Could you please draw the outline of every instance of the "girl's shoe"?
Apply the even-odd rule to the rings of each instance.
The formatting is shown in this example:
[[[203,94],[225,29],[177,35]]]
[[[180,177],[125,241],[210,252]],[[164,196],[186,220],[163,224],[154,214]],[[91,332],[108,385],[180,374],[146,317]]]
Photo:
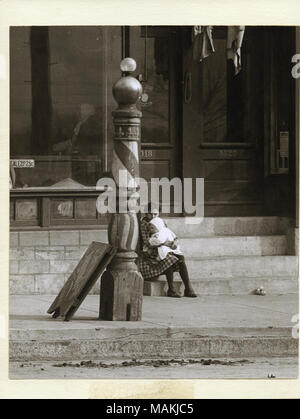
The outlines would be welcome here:
[[[194,298],[198,296],[197,295],[194,291],[193,289],[185,289],[184,292],[184,296],[186,297],[190,297]]]
[[[181,298],[181,295],[175,291],[169,290],[168,289],[167,296],[170,297]]]

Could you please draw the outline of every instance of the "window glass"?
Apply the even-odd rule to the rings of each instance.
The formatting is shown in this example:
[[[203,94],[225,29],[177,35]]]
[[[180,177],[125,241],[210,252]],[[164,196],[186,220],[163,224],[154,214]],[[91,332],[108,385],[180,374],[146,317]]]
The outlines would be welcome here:
[[[161,34],[159,30],[157,32],[156,27],[133,27],[130,27],[130,52],[137,61],[137,73],[140,75],[143,92],[141,99],[138,104],[139,109],[142,111],[143,115],[141,131],[141,139],[142,143],[169,143],[169,137],[169,60],[169,37]]]
[[[106,161],[109,145],[107,144],[108,114],[115,105],[107,93],[111,91],[111,86],[120,76],[119,63],[121,56],[121,27],[67,26],[52,27],[12,27],[10,31],[11,83],[10,93],[11,113],[10,139],[11,149],[11,183],[14,188],[33,188],[37,187],[79,189],[94,187],[104,171],[108,170]],[[112,54],[108,49],[108,44],[115,48],[112,70],[108,76],[107,62]]]

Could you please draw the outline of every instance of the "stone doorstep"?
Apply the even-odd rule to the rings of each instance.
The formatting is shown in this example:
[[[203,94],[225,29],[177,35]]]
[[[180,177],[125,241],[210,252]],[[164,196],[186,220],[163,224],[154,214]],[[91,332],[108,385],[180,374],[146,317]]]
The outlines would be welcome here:
[[[292,277],[298,278],[298,256],[283,256],[234,256],[203,258],[192,258],[186,257],[186,262],[188,269],[191,278],[231,278],[236,278],[243,277],[246,272],[247,277],[269,277],[269,278],[281,276]]]
[[[298,293],[298,282],[296,274],[292,276],[287,275],[283,276],[263,276],[245,277],[241,276],[231,277],[207,277],[194,279],[193,276],[191,280],[195,292],[199,295],[242,295],[253,294],[255,289],[261,286],[265,288],[266,293],[270,295],[291,293],[294,294]],[[60,270],[58,273],[33,274],[10,274],[10,290],[11,294],[29,294],[33,293],[42,294],[57,294],[61,289],[64,283],[69,277],[71,273],[64,273]],[[167,282],[165,276],[161,276],[155,281],[144,281],[144,289],[143,294],[146,296],[164,296],[167,292]],[[175,273],[174,284],[176,291],[183,294],[184,287],[178,273]],[[89,294],[100,294],[100,280],[99,278]]]
[[[276,278],[235,278],[231,279],[213,278],[205,278],[198,280],[191,280],[193,288],[198,295],[206,296],[213,295],[244,295],[253,294],[256,288],[263,286],[268,295],[285,294],[298,294],[298,281],[294,278],[278,277]],[[11,295],[29,295],[34,294],[46,295],[50,293],[57,295],[59,293],[64,283],[70,274],[44,274],[42,275],[11,275],[10,291]],[[167,292],[167,284],[166,280],[163,276],[156,281],[144,281],[143,296],[165,296]],[[184,286],[181,280],[176,277],[174,284],[176,291],[183,295]],[[100,281],[98,280],[90,292],[91,295],[100,295]]]
[[[287,254],[287,240],[285,235],[278,235],[276,236],[227,236],[199,238],[181,238],[180,243],[181,249],[188,259],[211,258],[225,257],[276,256],[283,256]],[[10,265],[13,266],[14,262],[20,261],[31,264],[31,260],[39,266],[38,261],[59,261],[57,262],[50,262],[50,264],[57,263],[57,265],[65,263],[68,264],[68,260],[79,261],[86,250],[88,245],[66,246],[61,245],[59,246],[40,246],[22,246],[10,248]],[[16,272],[12,267],[11,273],[15,274]],[[40,273],[35,271],[34,273]]]
[[[10,231],[10,247],[43,246],[70,246],[89,245],[93,241],[107,242],[107,229],[105,228],[89,230],[78,230],[75,225],[73,230],[44,230],[40,231],[36,230],[22,231]]]
[[[259,236],[227,236],[205,237],[180,238],[180,247],[185,255],[190,258],[220,257],[241,256],[262,256],[287,255],[287,239],[285,235],[273,235],[265,236],[261,235]]]
[[[208,228],[210,232],[221,233],[226,235],[222,236],[181,238],[182,247],[189,256],[186,260],[195,291],[200,295],[232,295],[251,294],[259,285],[264,287],[269,294],[283,293],[296,293],[298,289],[296,282],[298,267],[297,257],[284,255],[286,251],[287,239],[285,235],[268,236],[230,236],[225,233],[232,233],[232,229],[228,227],[228,218],[205,218],[199,228]],[[11,233],[15,244],[25,243],[23,247],[11,248],[12,260],[10,264],[11,284],[11,292],[20,294],[41,293],[58,293],[62,285],[72,272],[79,260],[87,245],[83,243],[102,238],[105,242],[107,234],[106,230],[84,230],[80,231],[69,231],[29,232]],[[239,232],[253,231],[276,232],[288,224],[288,220],[275,217],[236,217],[231,220]],[[145,281],[144,295],[157,296],[165,296],[167,288],[165,278],[161,277],[162,281],[153,283]],[[183,225],[182,219],[171,219],[167,220],[180,229]],[[174,285],[178,291],[183,292],[183,287],[181,281],[177,280]],[[90,293],[99,295],[99,280]],[[47,236],[53,244],[45,246]],[[187,225],[187,232],[194,227]],[[246,271],[249,278],[242,277]],[[78,244],[74,246],[74,240],[79,240]],[[64,248],[64,255],[59,253]],[[289,229],[292,234],[295,229]],[[37,247],[30,247],[33,243]]]
[[[290,277],[275,277],[271,278],[255,277],[250,278],[245,277],[241,278],[203,278],[196,280],[191,280],[194,291],[199,295],[241,295],[254,294],[255,289],[263,286],[267,294],[275,295],[283,293],[294,294],[298,294],[298,282],[296,278]],[[143,296],[166,296],[168,287],[166,279],[164,276],[160,276],[157,281],[144,281],[144,285]],[[176,273],[176,277],[174,280],[174,286],[176,291],[183,295],[184,290],[184,286],[180,278],[178,278]]]
[[[203,217],[198,224],[188,224],[186,217],[165,217],[169,227],[175,231],[178,236],[183,238],[200,237],[239,236],[256,236],[283,235],[287,234],[292,224],[292,220],[286,217],[266,216],[254,217]],[[107,241],[107,228],[103,227],[99,228],[85,230],[77,229],[75,225],[73,230],[65,230],[61,229],[55,230],[49,230],[10,231],[10,247],[26,246],[69,245],[89,245],[91,241]]]
[[[237,217],[208,217],[200,218],[199,223],[193,224],[188,224],[186,217],[167,217],[165,218],[169,228],[170,228],[180,237],[193,237],[222,236],[224,235],[229,236],[233,235],[242,236],[271,235],[278,234],[286,234],[291,225],[292,221],[291,219],[286,217],[266,216],[241,217],[235,216]]]

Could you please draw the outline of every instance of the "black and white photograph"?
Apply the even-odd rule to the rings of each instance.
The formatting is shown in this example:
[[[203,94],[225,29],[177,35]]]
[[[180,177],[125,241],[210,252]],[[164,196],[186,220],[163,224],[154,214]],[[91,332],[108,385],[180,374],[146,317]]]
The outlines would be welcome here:
[[[202,379],[263,379],[267,381],[298,378],[299,310],[299,215],[300,27],[284,25],[202,25],[201,16],[195,16],[195,25],[85,25],[10,25],[9,30],[9,224],[9,380]]]

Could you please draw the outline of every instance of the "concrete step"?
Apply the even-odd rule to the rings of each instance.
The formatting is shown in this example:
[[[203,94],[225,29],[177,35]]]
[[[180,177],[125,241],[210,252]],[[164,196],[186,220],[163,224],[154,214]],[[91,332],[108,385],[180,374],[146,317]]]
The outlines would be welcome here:
[[[190,221],[197,221],[191,217],[169,217],[165,218],[169,228],[173,230],[178,237],[200,237],[233,235],[242,236],[271,235],[286,234],[287,230],[291,225],[291,220],[286,217],[206,217],[198,219],[198,223],[189,224]]]
[[[297,279],[289,277],[278,277],[274,278],[260,277],[254,277],[250,278],[246,277],[241,278],[203,278],[196,280],[191,280],[194,291],[196,292],[198,296],[229,295],[247,295],[254,294],[255,289],[262,286],[268,295],[289,294],[298,294],[298,283]],[[161,276],[155,281],[144,281],[144,296],[166,296],[168,288],[165,276]],[[176,291],[180,293],[183,297],[184,289],[183,284],[178,274],[175,274],[174,284]]]
[[[180,245],[186,257],[202,257],[225,256],[258,256],[285,255],[287,252],[287,240],[285,235],[275,235],[271,236],[234,236],[212,237],[184,238],[180,238]]]
[[[298,278],[298,256],[239,256],[237,257],[231,257],[193,258],[186,258],[186,262],[188,267],[190,278],[194,279],[207,278],[232,278],[255,277],[266,277],[270,278],[281,277],[285,277]]]
[[[298,257],[294,256],[241,256],[239,257],[228,257],[208,258],[204,259],[198,258],[186,258],[186,261],[189,273],[195,292],[200,295],[243,295],[252,294],[256,288],[263,286],[268,294],[294,293],[298,293]],[[144,295],[155,296],[162,296],[166,295],[167,289],[167,285],[165,276],[160,276],[157,281],[144,281]],[[178,273],[176,272],[174,278],[176,290],[182,294],[184,289],[183,285]]]
[[[36,361],[47,361],[60,362],[73,361],[78,359],[82,361],[95,360],[127,359],[184,358],[200,358],[237,357],[241,358],[267,356],[296,356],[298,349],[298,341],[287,334],[276,336],[229,336],[198,336],[197,330],[194,337],[172,327],[172,332],[166,330],[164,334],[160,333],[155,336],[156,331],[129,330],[135,337],[134,339],[113,337],[105,339],[98,338],[88,339],[78,337],[74,339],[65,338],[60,340],[52,339],[50,332],[47,340],[10,340],[10,361],[19,361],[23,362]],[[139,334],[148,334],[147,338],[140,339]]]

